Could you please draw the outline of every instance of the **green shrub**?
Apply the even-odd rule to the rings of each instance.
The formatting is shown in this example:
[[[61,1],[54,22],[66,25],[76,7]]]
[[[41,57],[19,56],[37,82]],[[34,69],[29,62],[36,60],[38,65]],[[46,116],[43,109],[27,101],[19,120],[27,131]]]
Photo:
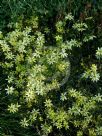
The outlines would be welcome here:
[[[50,134],[55,135],[73,135],[77,136],[86,135],[94,136],[98,135],[102,135],[101,129],[102,121],[101,110],[102,97],[100,93],[102,89],[99,84],[101,80],[101,66],[100,62],[101,54],[101,48],[94,48],[95,53],[93,58],[93,52],[86,52],[87,56],[83,56],[85,51],[89,48],[90,44],[97,37],[93,35],[93,33],[87,24],[91,25],[88,21],[82,22],[78,20],[75,20],[71,13],[65,15],[62,20],[58,20],[54,25],[55,30],[53,33],[49,27],[39,25],[39,17],[35,16],[29,17],[29,19],[20,18],[17,23],[10,23],[8,26],[10,31],[6,34],[0,32],[0,44],[1,60],[0,65],[4,75],[5,75],[5,83],[3,92],[7,95],[8,109],[9,112],[14,115],[19,114],[19,124],[25,128],[30,127],[34,127],[35,134],[46,136]],[[98,85],[97,89],[101,89],[93,96],[90,91],[90,84]],[[84,86],[83,80],[85,82],[91,83]],[[53,39],[53,42],[49,43],[49,39]],[[89,54],[91,58],[90,60]]]

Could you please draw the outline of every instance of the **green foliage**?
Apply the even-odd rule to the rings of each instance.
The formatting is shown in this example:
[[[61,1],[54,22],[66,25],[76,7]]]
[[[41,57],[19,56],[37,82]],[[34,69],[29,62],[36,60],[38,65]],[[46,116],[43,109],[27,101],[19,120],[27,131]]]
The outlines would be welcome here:
[[[102,125],[102,118],[101,111],[102,97],[101,93],[102,89],[100,85],[101,83],[101,49],[100,47],[92,47],[96,44],[92,41],[96,40],[97,36],[94,36],[93,28],[90,27],[90,22],[94,20],[75,20],[71,13],[65,15],[63,18],[56,21],[53,27],[55,29],[53,32],[49,26],[48,28],[44,25],[40,26],[40,18],[37,16],[32,16],[28,18],[20,17],[16,23],[9,23],[8,28],[9,32],[6,33],[0,32],[0,48],[1,56],[0,67],[5,77],[3,80],[5,83],[2,89],[5,96],[7,96],[7,102],[6,109],[8,109],[7,114],[11,113],[11,115],[16,116],[16,113],[19,117],[18,120],[20,125],[26,129],[33,127],[35,134],[41,136],[56,135],[65,135],[65,134],[78,136],[85,135],[89,136],[102,135],[101,129]],[[95,94],[91,93],[90,84],[94,85],[98,92],[94,88]],[[69,23],[71,25],[69,28]],[[90,48],[92,50],[87,50]],[[9,132],[6,134],[10,134]]]
[[[91,15],[96,15],[98,13],[99,15],[102,10],[102,1],[100,0],[81,0],[2,0],[0,4],[0,30],[7,30],[7,25],[11,20],[16,22],[18,17],[22,15],[25,16],[29,17],[29,15],[34,15],[32,14],[37,13],[40,17],[42,16],[47,17],[47,20],[50,18],[50,20],[53,24],[53,22],[56,17],[58,18],[62,18],[66,11],[68,12],[72,12],[74,16],[78,17],[76,18],[81,18],[82,20],[86,17],[89,17]],[[43,18],[42,20],[46,21],[46,19]]]
[[[102,57],[102,47],[100,48],[98,48],[97,52],[96,50],[96,55],[97,59],[101,59]]]
[[[8,112],[9,110],[12,114],[13,113],[17,112],[19,107],[21,106],[17,104],[19,103],[15,104],[10,103],[12,104],[8,106]]]
[[[84,78],[90,78],[93,82],[97,82],[98,81],[100,77],[99,73],[97,73],[97,66],[94,64],[92,64],[91,69],[88,69],[83,75]]]

